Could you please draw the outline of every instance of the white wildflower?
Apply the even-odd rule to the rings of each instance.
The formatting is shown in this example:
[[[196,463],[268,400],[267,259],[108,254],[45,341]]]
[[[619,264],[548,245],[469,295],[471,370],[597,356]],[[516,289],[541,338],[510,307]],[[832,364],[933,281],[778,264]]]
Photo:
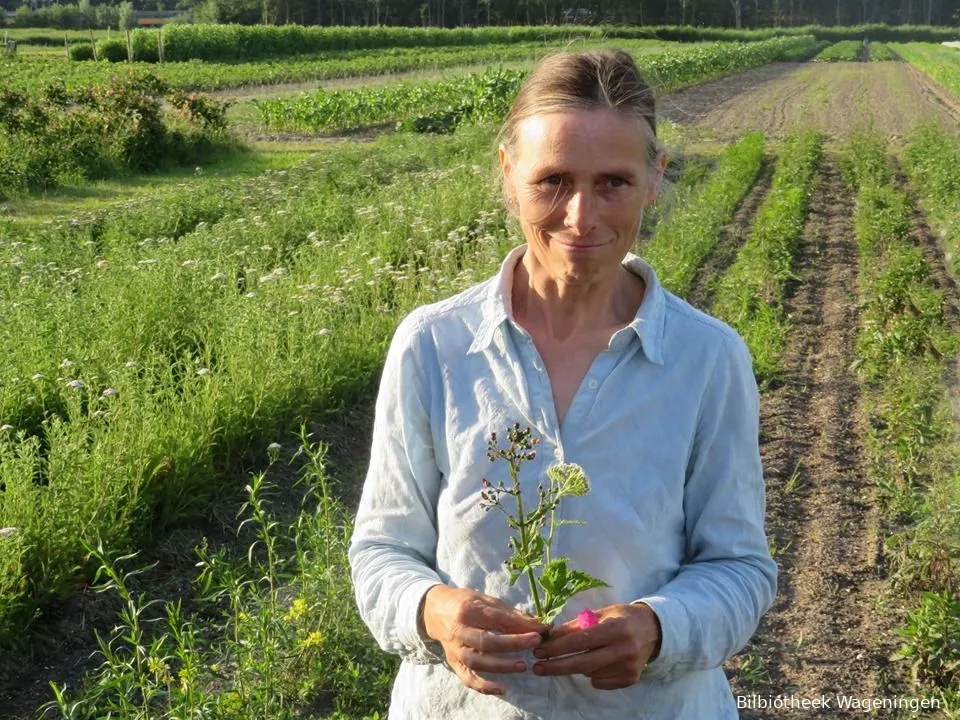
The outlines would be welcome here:
[[[323,337],[331,334],[332,330],[328,328],[323,328],[316,332],[317,336]]]
[[[18,533],[18,528],[14,527],[8,527],[4,528],[0,528],[0,538],[8,538],[13,536]]]
[[[109,387],[102,391],[102,397],[114,397],[118,395],[118,391],[115,388]]]
[[[65,358],[60,362],[59,367],[63,369],[72,367],[73,366],[73,362],[68,359]]]
[[[315,241],[317,240],[319,236],[317,231],[311,231],[307,236],[307,240],[311,241]]]
[[[38,382],[43,380],[45,376],[41,373],[36,373],[36,374],[32,376],[32,380]]]
[[[257,296],[255,292],[247,292],[249,293],[245,293],[244,297],[248,299],[251,299]]]
[[[130,368],[134,368],[138,367],[138,362],[134,360],[130,360],[125,363],[125,367]]]
[[[68,382],[67,386],[75,390],[83,389],[86,387],[82,380],[75,379]]]
[[[0,425],[0,432],[6,432],[11,430],[14,429],[12,425],[8,424],[2,424],[4,425]]]
[[[228,275],[221,271],[211,276],[210,280],[214,282],[222,281],[228,279]]]
[[[282,445],[276,442],[273,442],[268,445],[267,450],[270,451],[277,451],[282,450]]]
[[[204,367],[197,370],[196,374],[200,376],[208,376],[211,374],[211,370],[205,367]]]
[[[182,262],[182,266],[185,267],[191,267],[196,265],[198,261],[191,259],[189,259]]]

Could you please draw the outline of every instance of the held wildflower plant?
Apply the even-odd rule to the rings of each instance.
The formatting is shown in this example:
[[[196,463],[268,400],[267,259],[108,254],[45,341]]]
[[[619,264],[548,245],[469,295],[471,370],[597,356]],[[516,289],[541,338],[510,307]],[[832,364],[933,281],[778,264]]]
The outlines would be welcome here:
[[[511,485],[494,485],[484,478],[481,505],[486,510],[495,508],[506,514],[508,526],[517,533],[507,541],[513,554],[505,563],[510,572],[511,587],[523,575],[527,576],[538,619],[545,624],[551,623],[562,611],[567,601],[575,594],[593,588],[608,587],[607,583],[583,571],[570,567],[568,557],[551,557],[551,548],[556,528],[562,525],[579,524],[583,522],[557,519],[557,511],[561,498],[585,496],[589,490],[589,481],[582,467],[572,463],[554,464],[547,471],[549,487],[538,484],[539,505],[525,513],[519,479],[519,468],[523,462],[534,459],[539,438],[534,437],[530,428],[521,429],[518,422],[507,430],[507,448],[501,448],[496,433],[492,432],[488,444],[488,458],[492,463],[502,459],[508,463]],[[517,514],[513,515],[503,506],[503,495],[513,496],[516,502]],[[549,522],[546,537],[543,531]],[[534,573],[539,568],[539,577]]]

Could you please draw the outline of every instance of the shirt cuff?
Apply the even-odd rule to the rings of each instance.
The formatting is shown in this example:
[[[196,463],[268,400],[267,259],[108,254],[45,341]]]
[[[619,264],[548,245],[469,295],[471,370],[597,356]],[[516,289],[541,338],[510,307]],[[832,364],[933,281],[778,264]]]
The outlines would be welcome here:
[[[642,679],[666,680],[673,676],[680,668],[683,649],[679,644],[679,638],[689,637],[689,625],[684,608],[678,601],[669,599],[663,596],[649,596],[634,601],[630,604],[645,604],[652,610],[660,626],[661,640],[659,651],[654,659],[649,661],[642,673]]]
[[[405,650],[402,654],[404,660],[417,664],[435,664],[445,662],[445,655],[442,646],[438,641],[428,638],[422,628],[422,609],[427,591],[440,583],[435,580],[425,579],[413,583],[401,593],[398,609],[398,622],[397,633],[398,639]]]

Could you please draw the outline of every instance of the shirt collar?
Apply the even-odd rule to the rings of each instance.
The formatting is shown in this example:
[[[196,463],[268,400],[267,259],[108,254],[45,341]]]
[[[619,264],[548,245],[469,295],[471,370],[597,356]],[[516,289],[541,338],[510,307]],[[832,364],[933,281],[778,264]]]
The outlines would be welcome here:
[[[633,321],[628,325],[640,339],[643,351],[650,361],[659,365],[663,365],[662,348],[665,314],[665,292],[652,266],[637,255],[628,252],[622,263],[628,270],[643,279],[646,288],[643,300]],[[488,292],[482,304],[482,320],[467,354],[483,351],[492,343],[496,332],[507,321],[514,322],[512,308],[512,290],[514,271],[517,263],[523,255],[527,246],[521,245],[510,251],[504,260],[497,275],[490,282]]]

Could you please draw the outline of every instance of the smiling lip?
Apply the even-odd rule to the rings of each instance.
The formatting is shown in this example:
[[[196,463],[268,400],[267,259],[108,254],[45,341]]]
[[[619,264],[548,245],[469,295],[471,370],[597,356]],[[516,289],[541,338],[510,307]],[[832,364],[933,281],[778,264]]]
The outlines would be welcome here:
[[[594,244],[574,244],[561,241],[557,242],[570,252],[587,252],[601,248],[603,245],[598,243]]]

